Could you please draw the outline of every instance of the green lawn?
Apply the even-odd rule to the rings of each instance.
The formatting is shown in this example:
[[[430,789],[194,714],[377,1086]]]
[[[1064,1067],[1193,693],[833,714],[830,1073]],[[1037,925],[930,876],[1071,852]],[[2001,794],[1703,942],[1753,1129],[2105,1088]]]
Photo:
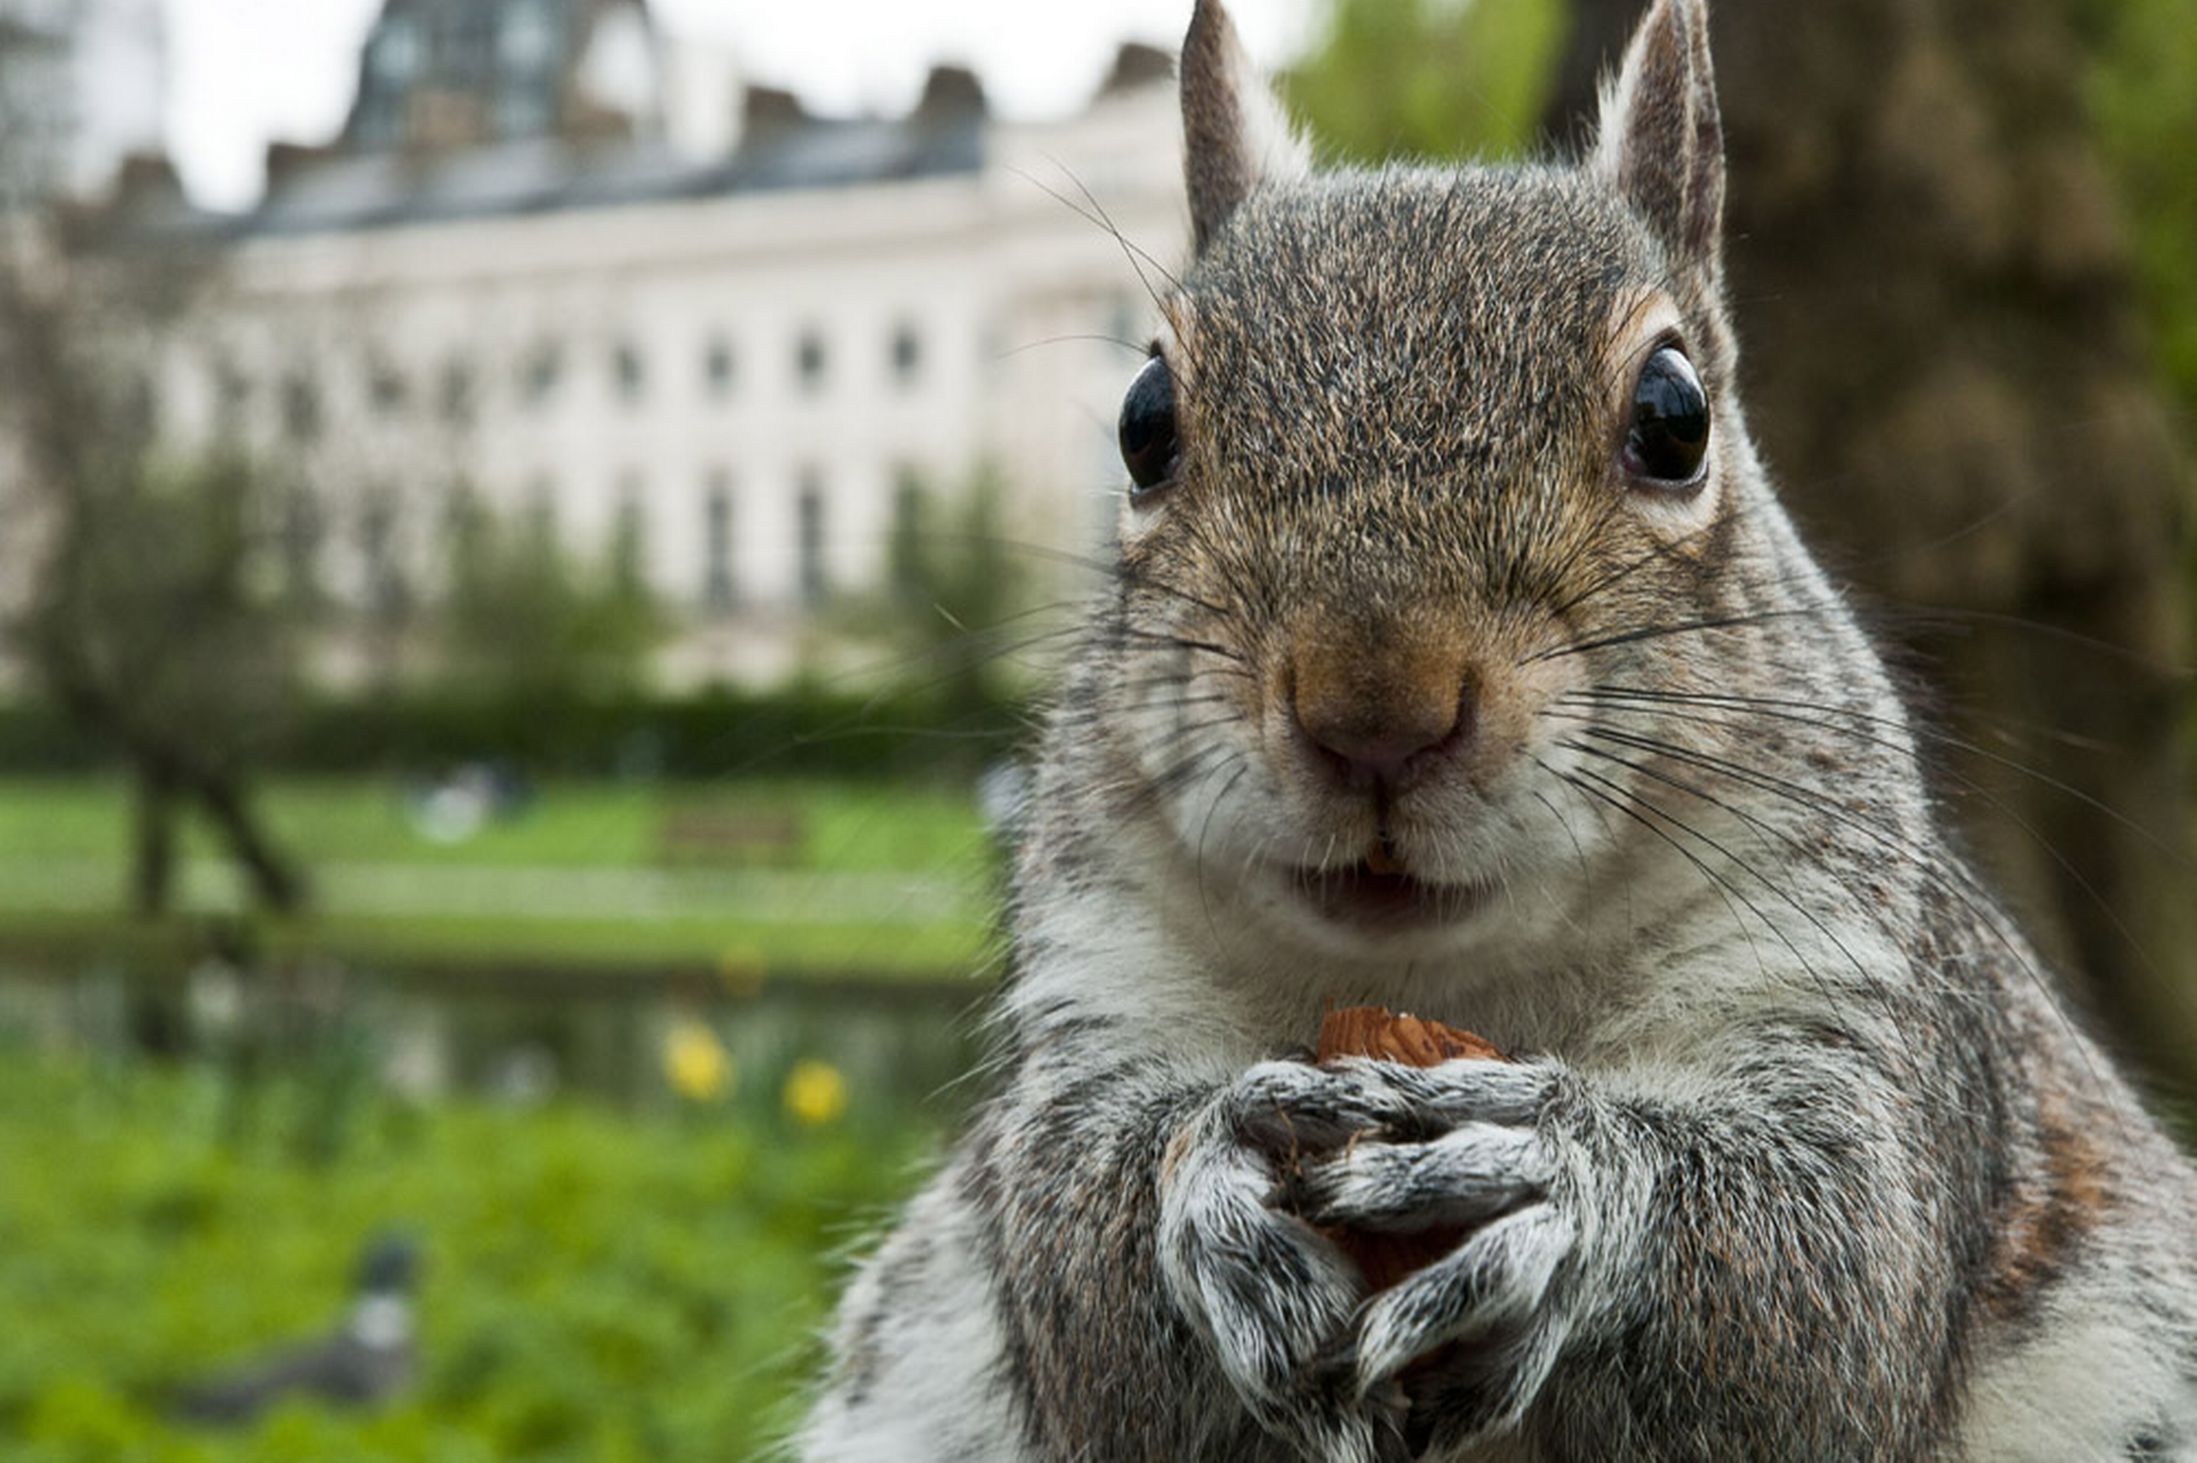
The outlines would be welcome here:
[[[264,787],[260,800],[276,837],[310,869],[318,892],[311,915],[268,931],[274,943],[370,959],[468,964],[711,968],[742,976],[835,972],[880,975],[968,973],[983,962],[996,859],[968,793],[887,785],[790,781],[698,785],[546,784],[525,810],[456,843],[422,835],[396,783],[285,779]],[[127,789],[111,779],[0,780],[0,950],[110,948],[185,940],[192,916],[238,908],[241,896],[213,838],[195,823],[188,831],[180,929],[127,929],[120,919],[130,827]],[[769,868],[699,864],[666,855],[666,820],[697,815],[766,820],[790,815],[799,824],[799,846]]]
[[[726,1460],[759,1457],[795,1414],[845,1248],[867,1234],[914,1183],[945,1115],[857,1085],[845,1114],[818,1127],[793,1120],[767,1088],[707,1106],[634,1117],[576,1101],[522,1109],[461,1100],[420,1108],[367,1093],[346,1098],[336,1152],[298,1138],[327,1130],[309,1082],[239,1089],[210,1070],[111,1066],[3,1050],[0,1069],[0,1452],[13,1463],[454,1463]],[[177,1383],[329,1326],[342,1311],[359,1246],[390,1225],[417,1236],[427,1260],[421,1293],[422,1379],[407,1398],[364,1418],[298,1402],[239,1432],[205,1432],[168,1423],[162,1404]]]

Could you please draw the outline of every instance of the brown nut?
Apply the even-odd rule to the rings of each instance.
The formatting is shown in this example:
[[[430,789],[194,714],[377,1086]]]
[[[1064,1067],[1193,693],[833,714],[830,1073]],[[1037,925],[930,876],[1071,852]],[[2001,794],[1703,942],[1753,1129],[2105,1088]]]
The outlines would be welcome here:
[[[1428,1068],[1455,1059],[1509,1060],[1498,1048],[1480,1036],[1434,1021],[1377,1007],[1332,1008],[1322,1022],[1315,1059],[1322,1063],[1348,1057],[1369,1058]],[[1439,1226],[1413,1233],[1372,1233],[1331,1226],[1321,1230],[1356,1263],[1371,1292],[1386,1290],[1452,1251],[1468,1232],[1460,1226]]]

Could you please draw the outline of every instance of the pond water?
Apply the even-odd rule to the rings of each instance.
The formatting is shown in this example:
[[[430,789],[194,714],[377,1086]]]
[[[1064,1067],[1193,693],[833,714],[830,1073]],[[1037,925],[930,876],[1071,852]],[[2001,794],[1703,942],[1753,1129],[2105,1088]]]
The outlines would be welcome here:
[[[856,978],[766,980],[621,972],[468,974],[315,961],[247,966],[207,960],[180,971],[111,961],[84,966],[0,964],[0,1041],[46,1050],[219,1062],[246,1073],[305,1070],[423,1100],[458,1091],[526,1104],[571,1094],[644,1110],[741,1089],[776,1094],[798,1068],[825,1068],[870,1101],[958,1107],[982,1055],[983,983]]]

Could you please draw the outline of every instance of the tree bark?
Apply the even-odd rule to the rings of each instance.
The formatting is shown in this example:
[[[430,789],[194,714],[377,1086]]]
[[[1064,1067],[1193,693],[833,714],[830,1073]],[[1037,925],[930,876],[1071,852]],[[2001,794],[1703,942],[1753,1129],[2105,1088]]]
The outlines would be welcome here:
[[[153,763],[139,763],[134,772],[134,832],[131,875],[132,906],[139,917],[150,919],[165,916],[172,904],[175,858],[175,786],[163,768]]]
[[[274,846],[265,834],[240,784],[232,777],[217,772],[203,772],[194,777],[193,790],[222,835],[238,865],[245,871],[260,906],[274,913],[291,913],[302,907],[306,893],[303,876]]]
[[[2189,464],[2143,339],[2136,286],[2112,190],[2088,134],[2082,91],[2086,56],[2073,0],[1848,0],[1825,6],[1716,0],[1713,40],[1729,155],[1727,258],[1750,422],[1791,506],[1828,562],[1879,604],[1894,653],[1934,688],[1945,736],[1932,747],[1960,821],[2052,955],[2078,972],[2083,992],[2128,1048],[2161,1075],[2188,1079],[2197,1042],[2184,751],[2188,611],[2181,554]],[[1575,0],[1576,26],[1548,121],[1558,138],[1578,137],[1599,70],[1618,55],[1641,6],[1633,0]]]

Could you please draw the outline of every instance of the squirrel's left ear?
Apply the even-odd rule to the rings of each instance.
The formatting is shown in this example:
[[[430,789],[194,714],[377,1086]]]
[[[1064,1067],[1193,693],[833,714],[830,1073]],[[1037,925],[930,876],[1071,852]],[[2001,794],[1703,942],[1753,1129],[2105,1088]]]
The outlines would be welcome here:
[[[1264,181],[1302,175],[1310,169],[1307,149],[1291,128],[1285,111],[1251,63],[1220,0],[1198,0],[1180,61],[1180,87],[1184,126],[1186,180],[1197,251],[1202,254],[1240,204]]]
[[[1604,86],[1593,168],[1645,218],[1680,266],[1702,271],[1713,287],[1720,279],[1724,173],[1723,140],[1709,49],[1707,0],[1656,0],[1631,39],[1620,74]]]

